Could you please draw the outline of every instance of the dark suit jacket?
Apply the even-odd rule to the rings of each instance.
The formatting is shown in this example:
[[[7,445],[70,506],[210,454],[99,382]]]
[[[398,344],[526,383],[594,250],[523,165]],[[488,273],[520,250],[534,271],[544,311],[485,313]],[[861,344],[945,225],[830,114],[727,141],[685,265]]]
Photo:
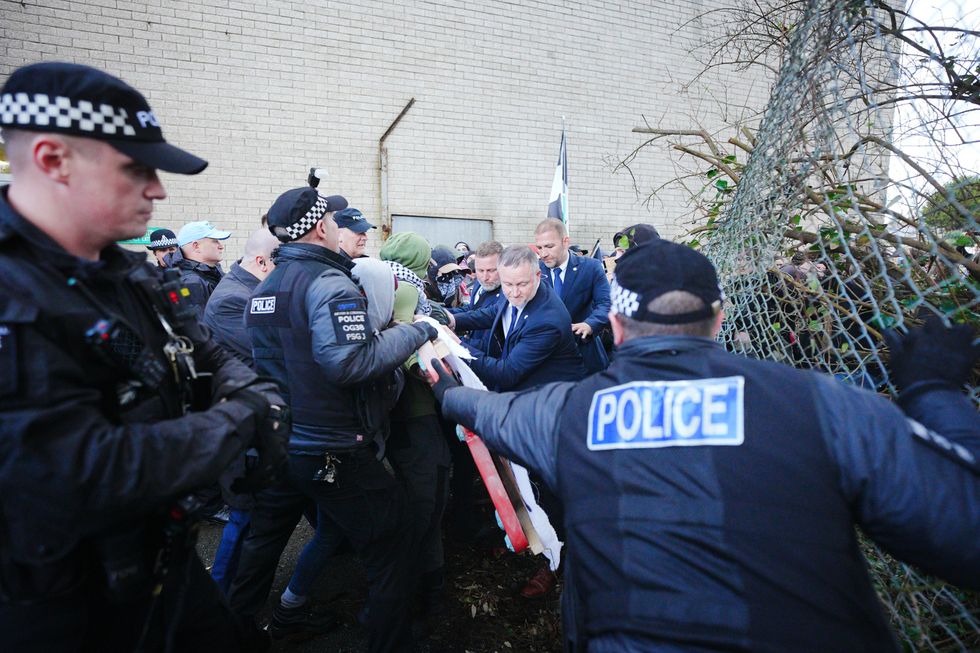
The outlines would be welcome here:
[[[502,322],[504,312],[510,310],[510,305],[503,296],[494,304],[481,309],[459,313],[455,316],[457,327],[461,329],[487,328],[491,331],[484,350],[467,345],[477,359],[468,363],[489,389],[496,391],[520,390],[555,381],[575,381],[584,378],[585,372],[571,329],[571,319],[565,306],[550,287],[542,282],[535,295],[525,307],[518,319],[518,323],[508,339],[504,337]]]
[[[571,317],[572,323],[584,322],[590,325],[594,334],[585,340],[575,337],[587,371],[591,374],[605,369],[609,362],[604,348],[598,336],[601,329],[609,324],[608,314],[610,309],[610,289],[602,264],[596,259],[576,256],[570,253],[567,267],[562,279],[563,283],[561,297]],[[553,287],[552,270],[539,263],[543,282]]]
[[[250,339],[245,324],[244,314],[246,305],[260,280],[236,263],[217,285],[208,299],[204,310],[203,323],[212,330],[215,341],[231,354],[254,369]]]
[[[481,294],[478,301],[474,301],[478,291],[481,287],[478,281],[475,281],[472,288],[467,305],[448,309],[454,316],[464,312],[481,309],[495,304],[501,296],[501,290],[500,286],[491,291],[487,291]],[[486,346],[490,331],[489,329],[475,329],[468,332],[462,339],[474,347],[482,351],[486,351]]]

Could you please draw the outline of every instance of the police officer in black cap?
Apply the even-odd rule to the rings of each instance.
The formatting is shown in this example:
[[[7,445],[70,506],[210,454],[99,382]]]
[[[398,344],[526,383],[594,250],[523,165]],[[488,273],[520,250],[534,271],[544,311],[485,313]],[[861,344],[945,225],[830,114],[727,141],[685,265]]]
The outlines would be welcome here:
[[[242,631],[194,552],[192,490],[216,481],[224,467],[249,446],[257,446],[264,456],[244,485],[252,488],[284,462],[285,420],[278,419],[282,402],[275,388],[216,347],[189,317],[179,285],[140,254],[123,250],[115,242],[144,234],[155,202],[166,197],[156,169],[185,174],[201,173],[207,162],[165,142],[157,120],[142,95],[119,79],[87,66],[48,62],[14,70],[0,91],[0,124],[15,179],[0,195],[0,429],[0,643],[3,651],[239,651],[248,647]]]
[[[310,186],[283,193],[268,211],[269,230],[284,243],[278,248],[273,272],[256,288],[247,307],[246,320],[257,370],[275,379],[283,389],[295,420],[289,442],[289,471],[284,481],[256,495],[250,530],[243,545],[239,569],[228,596],[234,610],[252,619],[265,604],[279,558],[309,498],[317,504],[318,518],[344,534],[364,561],[371,588],[366,613],[370,651],[397,651],[411,646],[406,602],[411,582],[410,561],[414,553],[405,544],[407,510],[401,488],[381,462],[389,410],[398,393],[395,371],[420,346],[438,335],[428,323],[404,324],[374,332],[369,323],[365,294],[352,276],[353,261],[339,252],[338,227],[332,214],[348,205],[342,196],[322,196]],[[275,629],[295,631],[305,624],[313,632],[327,626],[313,615],[279,605],[272,618]]]
[[[156,229],[150,235],[150,243],[146,248],[153,253],[159,267],[163,268],[167,267],[164,258],[177,250],[177,238],[173,231],[166,229]]]
[[[722,297],[714,269],[706,258],[686,246],[658,240],[629,249],[620,260],[612,287],[611,321],[619,352],[607,371],[577,383],[557,383],[519,394],[495,394],[457,387],[446,373],[435,386],[446,415],[479,433],[490,447],[538,472],[563,500],[567,535],[565,629],[581,651],[898,651],[869,579],[854,524],[893,554],[947,580],[974,589],[980,586],[980,472],[980,417],[961,389],[980,353],[969,327],[944,328],[938,321],[904,336],[890,335],[892,378],[900,389],[902,409],[872,393],[844,385],[829,376],[729,354],[713,340],[721,324]]]

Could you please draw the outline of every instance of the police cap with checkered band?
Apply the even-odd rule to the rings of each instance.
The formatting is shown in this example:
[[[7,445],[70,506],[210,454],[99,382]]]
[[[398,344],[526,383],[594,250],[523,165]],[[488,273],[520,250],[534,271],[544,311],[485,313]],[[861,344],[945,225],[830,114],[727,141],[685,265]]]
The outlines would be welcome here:
[[[706,257],[688,246],[657,239],[638,246],[631,247],[618,259],[611,287],[611,308],[613,312],[640,321],[664,324],[686,324],[706,319],[716,314],[721,308],[723,296],[714,267]],[[705,306],[699,310],[678,314],[662,314],[651,311],[649,307],[654,300],[671,291],[685,291],[701,299]]]
[[[326,214],[344,209],[348,204],[347,200],[340,195],[322,196],[313,187],[303,187],[287,191],[279,196],[267,213],[269,230],[283,242],[293,241],[301,237],[313,228]]]
[[[138,91],[119,79],[95,68],[71,63],[47,62],[21,67],[13,72],[0,90],[0,127],[35,132],[53,132],[103,141],[143,165],[173,173],[196,174],[206,169],[207,161],[165,142],[158,122],[146,100]]]

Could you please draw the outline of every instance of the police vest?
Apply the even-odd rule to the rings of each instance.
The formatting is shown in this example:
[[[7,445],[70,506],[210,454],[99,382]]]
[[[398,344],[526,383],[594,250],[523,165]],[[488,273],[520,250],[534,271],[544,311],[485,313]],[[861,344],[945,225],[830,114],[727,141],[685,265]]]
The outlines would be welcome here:
[[[736,357],[706,339],[674,338],[685,345],[670,351],[656,351],[647,337],[623,345],[606,373],[590,377],[572,391],[565,406],[558,459],[559,492],[565,507],[569,565],[577,595],[578,624],[588,639],[610,632],[636,633],[657,641],[758,651],[864,651],[888,649],[892,639],[868,580],[848,510],[813,407],[814,384],[808,375],[784,366]]]
[[[290,441],[290,450],[309,449],[312,443],[322,443],[321,450],[350,449],[367,444],[363,427],[356,408],[356,391],[329,382],[313,358],[306,294],[310,284],[326,270],[334,270],[351,282],[348,275],[335,263],[316,257],[312,258],[292,258],[279,262],[273,271],[257,288],[248,305],[246,320],[257,372],[274,378],[282,388],[284,398],[292,410],[293,430]]]

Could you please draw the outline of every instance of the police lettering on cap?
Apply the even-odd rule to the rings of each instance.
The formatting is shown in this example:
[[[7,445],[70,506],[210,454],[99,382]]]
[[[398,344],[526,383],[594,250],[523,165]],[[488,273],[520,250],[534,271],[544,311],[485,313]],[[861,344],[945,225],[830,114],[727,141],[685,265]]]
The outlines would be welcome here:
[[[322,196],[313,188],[307,186],[286,191],[278,197],[268,212],[268,220],[269,230],[283,242],[296,240],[311,230],[327,213],[339,211],[347,207],[347,200],[340,195]],[[286,233],[277,233],[277,228],[283,229]]]
[[[183,247],[192,242],[206,238],[212,238],[218,240],[223,240],[230,237],[231,232],[219,230],[208,221],[198,221],[185,224],[178,232],[176,240],[179,247]]]
[[[611,311],[636,320],[663,324],[686,324],[706,319],[720,311],[723,296],[714,267],[706,257],[688,246],[674,243],[661,239],[655,239],[644,244],[629,248],[617,262],[614,277],[610,286]],[[685,291],[701,299],[705,305],[703,309],[680,314],[659,314],[648,309],[652,301],[671,291]]]
[[[333,217],[339,228],[346,228],[357,233],[364,233],[370,229],[375,228],[375,226],[366,220],[358,209],[350,207],[335,212]]]
[[[150,234],[150,242],[146,249],[153,250],[162,249],[179,246],[175,233],[168,229],[157,229]]]
[[[14,71],[0,90],[0,127],[27,131],[60,133],[103,141],[141,164],[157,169],[180,174],[198,174],[206,168],[208,162],[170,144],[165,141],[158,121],[145,99],[138,91],[121,80],[95,68],[75,64],[50,62],[24,66]]]

